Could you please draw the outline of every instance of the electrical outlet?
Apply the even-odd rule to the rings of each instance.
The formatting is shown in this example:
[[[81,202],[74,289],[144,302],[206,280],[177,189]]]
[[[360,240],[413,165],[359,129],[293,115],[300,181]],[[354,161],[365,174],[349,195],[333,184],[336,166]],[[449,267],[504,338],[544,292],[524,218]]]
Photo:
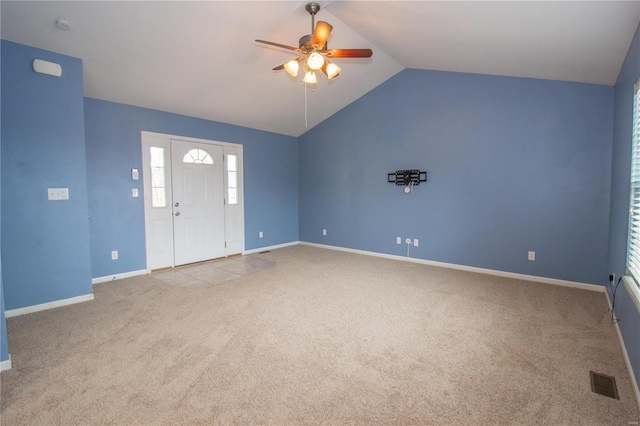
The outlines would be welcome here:
[[[327,231],[328,230],[324,229],[322,231],[323,236],[326,236],[327,235]]]
[[[609,282],[610,286],[613,286],[615,283],[615,273],[609,275]]]
[[[419,241],[418,239],[414,239],[413,241],[413,245],[416,247],[420,246],[419,245]]]
[[[396,240],[396,244],[400,245],[402,242],[401,238],[399,235]]]
[[[118,252],[119,251],[115,250],[111,252],[111,259],[113,260],[117,260],[118,258]]]
[[[528,254],[528,260],[531,261],[535,261],[535,251],[529,251]]]
[[[259,238],[263,238],[263,231],[259,231]]]

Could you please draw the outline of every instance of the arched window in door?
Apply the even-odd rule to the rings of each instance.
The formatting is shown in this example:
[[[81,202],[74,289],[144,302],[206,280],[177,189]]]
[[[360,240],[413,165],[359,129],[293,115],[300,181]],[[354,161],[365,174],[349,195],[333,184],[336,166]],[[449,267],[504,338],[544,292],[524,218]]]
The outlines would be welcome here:
[[[212,157],[205,151],[201,149],[193,149],[187,152],[183,158],[183,163],[206,164],[210,165],[214,164]]]

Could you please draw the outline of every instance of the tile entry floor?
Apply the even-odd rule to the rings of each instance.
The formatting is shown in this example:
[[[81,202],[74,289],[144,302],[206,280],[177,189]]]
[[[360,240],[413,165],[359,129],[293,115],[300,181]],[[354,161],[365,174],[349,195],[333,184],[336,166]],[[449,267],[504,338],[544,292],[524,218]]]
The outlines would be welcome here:
[[[179,266],[170,270],[159,271],[153,273],[154,277],[162,281],[167,284],[177,287],[202,286],[220,283],[255,273],[262,270],[274,268],[275,262],[261,258],[257,254],[218,259],[190,265]]]

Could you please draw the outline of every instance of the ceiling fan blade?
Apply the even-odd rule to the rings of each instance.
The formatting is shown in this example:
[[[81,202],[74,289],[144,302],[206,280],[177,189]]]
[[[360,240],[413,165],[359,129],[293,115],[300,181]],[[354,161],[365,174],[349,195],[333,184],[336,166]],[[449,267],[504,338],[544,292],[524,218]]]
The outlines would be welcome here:
[[[276,71],[284,69],[284,64],[282,64],[278,66],[272,69],[275,71]]]
[[[371,49],[332,49],[326,51],[326,56],[333,58],[366,58],[371,57],[373,53]]]
[[[323,49],[330,34],[333,28],[329,23],[322,21],[318,21],[315,28],[311,41],[312,45],[317,45],[319,49]]]
[[[257,42],[273,46],[281,48],[298,52],[300,52],[300,49],[295,47],[285,45],[277,43],[267,41],[263,40],[254,40]]]

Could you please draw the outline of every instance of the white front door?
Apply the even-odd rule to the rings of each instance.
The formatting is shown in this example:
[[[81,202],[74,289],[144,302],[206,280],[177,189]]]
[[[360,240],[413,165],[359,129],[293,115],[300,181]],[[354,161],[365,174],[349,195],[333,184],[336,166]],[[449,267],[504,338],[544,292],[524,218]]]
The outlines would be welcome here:
[[[207,144],[171,139],[173,229],[174,235],[174,266],[217,258],[225,256],[225,222],[223,148],[219,145]]]

